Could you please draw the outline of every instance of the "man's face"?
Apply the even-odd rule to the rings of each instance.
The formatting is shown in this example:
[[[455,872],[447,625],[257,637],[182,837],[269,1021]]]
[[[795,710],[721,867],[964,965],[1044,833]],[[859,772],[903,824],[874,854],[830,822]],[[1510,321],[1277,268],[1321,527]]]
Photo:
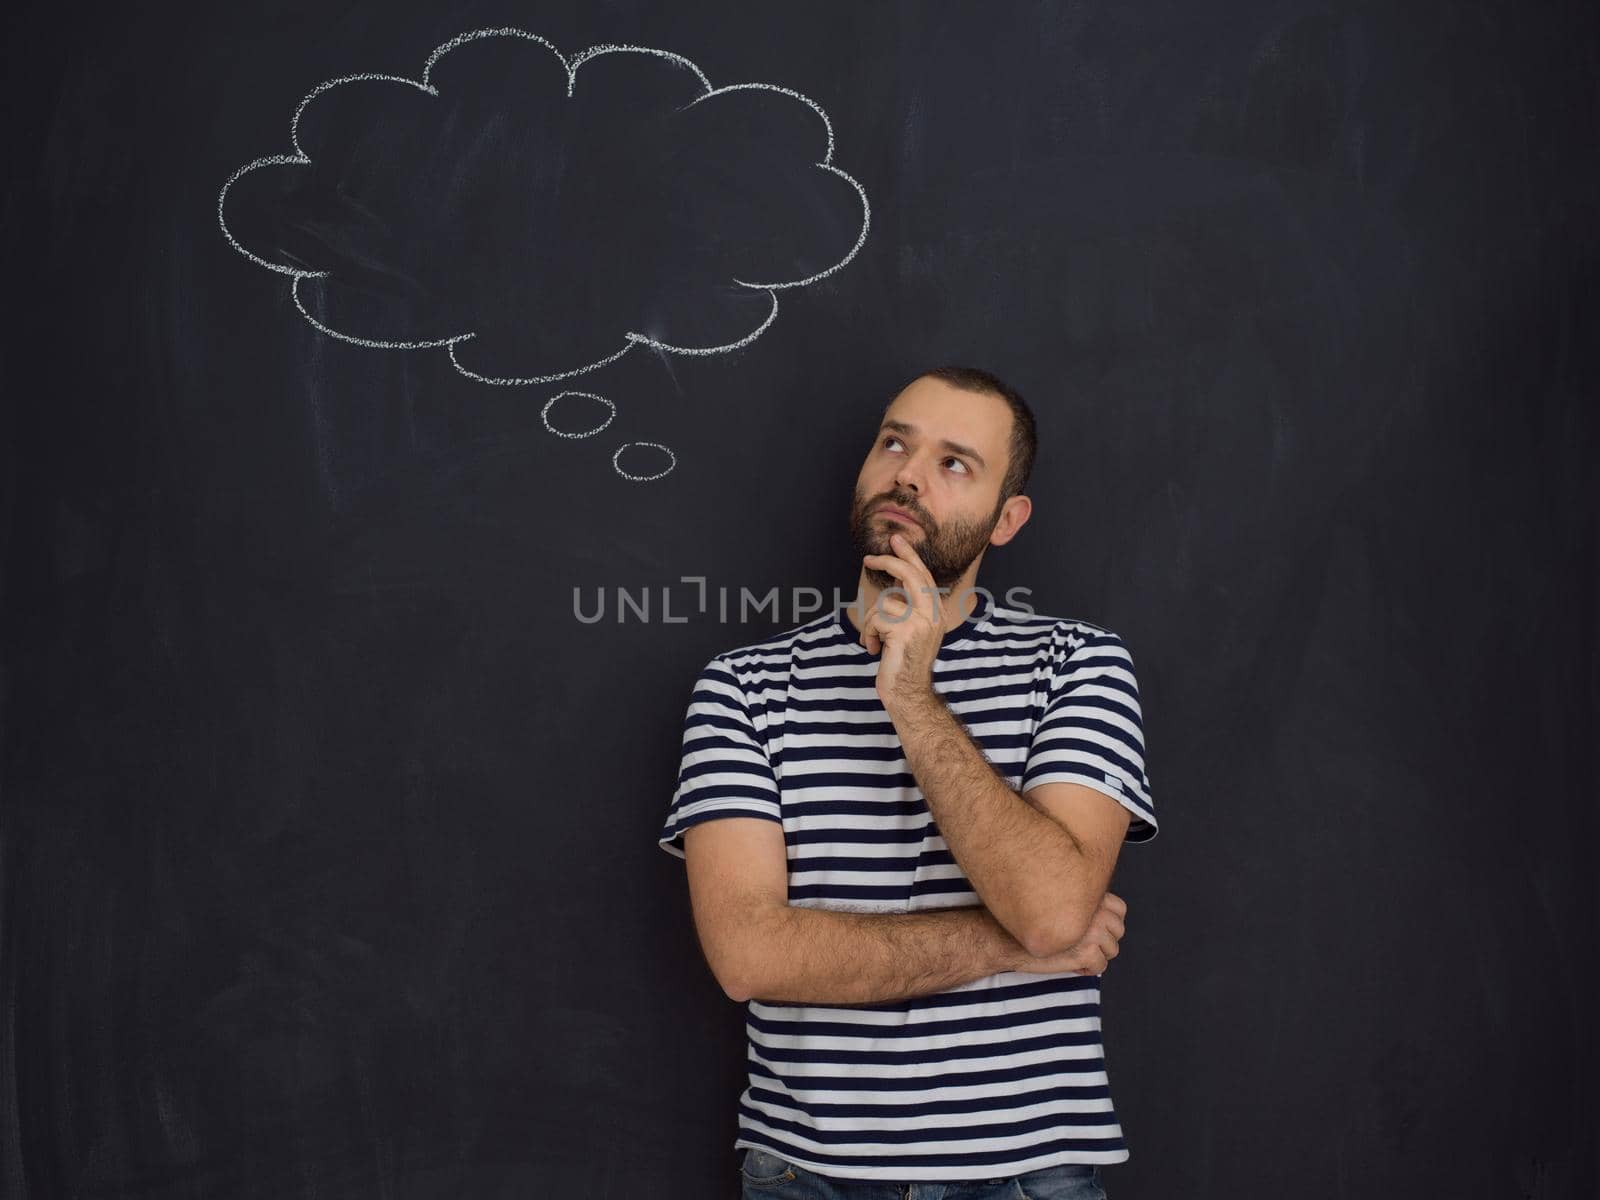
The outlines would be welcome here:
[[[911,383],[890,405],[859,474],[850,513],[851,537],[858,555],[894,553],[889,538],[895,531],[905,534],[939,586],[952,588],[987,545],[1000,513],[1000,488],[1007,465],[1012,418],[1009,406],[997,396],[960,390],[926,376]],[[902,585],[898,578],[870,566],[866,575],[879,589]],[[902,510],[914,524],[879,511],[884,504]]]

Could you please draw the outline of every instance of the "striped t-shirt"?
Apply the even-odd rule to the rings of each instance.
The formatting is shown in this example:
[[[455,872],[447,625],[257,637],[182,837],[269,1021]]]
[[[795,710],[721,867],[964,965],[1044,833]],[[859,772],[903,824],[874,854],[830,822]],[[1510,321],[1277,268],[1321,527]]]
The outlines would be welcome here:
[[[736,1147],[759,1147],[819,1174],[845,1178],[935,1181],[1003,1177],[1065,1163],[1114,1164],[1130,1157],[1111,1101],[1101,1036],[1098,976],[1003,972],[941,992],[884,1003],[846,1006],[746,1003],[748,1084],[739,1101]],[[683,831],[701,821],[734,816],[773,819],[784,827],[790,905],[890,913],[982,904],[936,828],[875,688],[878,657],[865,650],[842,607],[787,633],[712,657],[695,684],[687,712],[677,787],[658,843],[683,858]],[[971,616],[944,635],[934,667],[934,688],[1014,789],[1065,780],[1098,789],[1131,811],[1127,842],[1156,836],[1133,662],[1119,636],[1101,627],[1000,606],[980,590]]]

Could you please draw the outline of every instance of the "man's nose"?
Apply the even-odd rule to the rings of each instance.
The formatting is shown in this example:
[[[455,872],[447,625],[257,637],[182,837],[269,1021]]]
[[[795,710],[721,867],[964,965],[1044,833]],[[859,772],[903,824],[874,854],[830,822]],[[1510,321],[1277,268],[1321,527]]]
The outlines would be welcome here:
[[[907,460],[897,471],[895,475],[895,482],[898,487],[913,493],[920,493],[923,479],[921,465],[914,460]]]

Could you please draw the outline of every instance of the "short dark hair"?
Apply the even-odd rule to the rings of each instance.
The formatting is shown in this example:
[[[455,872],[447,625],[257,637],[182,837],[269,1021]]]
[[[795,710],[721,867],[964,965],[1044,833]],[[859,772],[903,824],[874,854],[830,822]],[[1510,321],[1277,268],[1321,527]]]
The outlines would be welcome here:
[[[1030,477],[1037,451],[1037,435],[1034,415],[1020,393],[990,372],[975,367],[959,365],[943,365],[923,372],[917,378],[932,377],[964,391],[997,396],[1009,404],[1013,417],[1007,468],[1002,484],[997,508],[1010,498],[1023,493]]]

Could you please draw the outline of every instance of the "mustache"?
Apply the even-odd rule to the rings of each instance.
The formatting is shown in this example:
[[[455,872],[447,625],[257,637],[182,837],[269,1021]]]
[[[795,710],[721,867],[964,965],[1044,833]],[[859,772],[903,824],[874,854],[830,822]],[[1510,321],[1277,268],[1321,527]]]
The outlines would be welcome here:
[[[908,514],[920,524],[927,525],[927,516],[914,502],[890,495],[878,498],[869,502],[864,509],[864,513],[869,513],[884,505],[888,505],[900,509]]]

